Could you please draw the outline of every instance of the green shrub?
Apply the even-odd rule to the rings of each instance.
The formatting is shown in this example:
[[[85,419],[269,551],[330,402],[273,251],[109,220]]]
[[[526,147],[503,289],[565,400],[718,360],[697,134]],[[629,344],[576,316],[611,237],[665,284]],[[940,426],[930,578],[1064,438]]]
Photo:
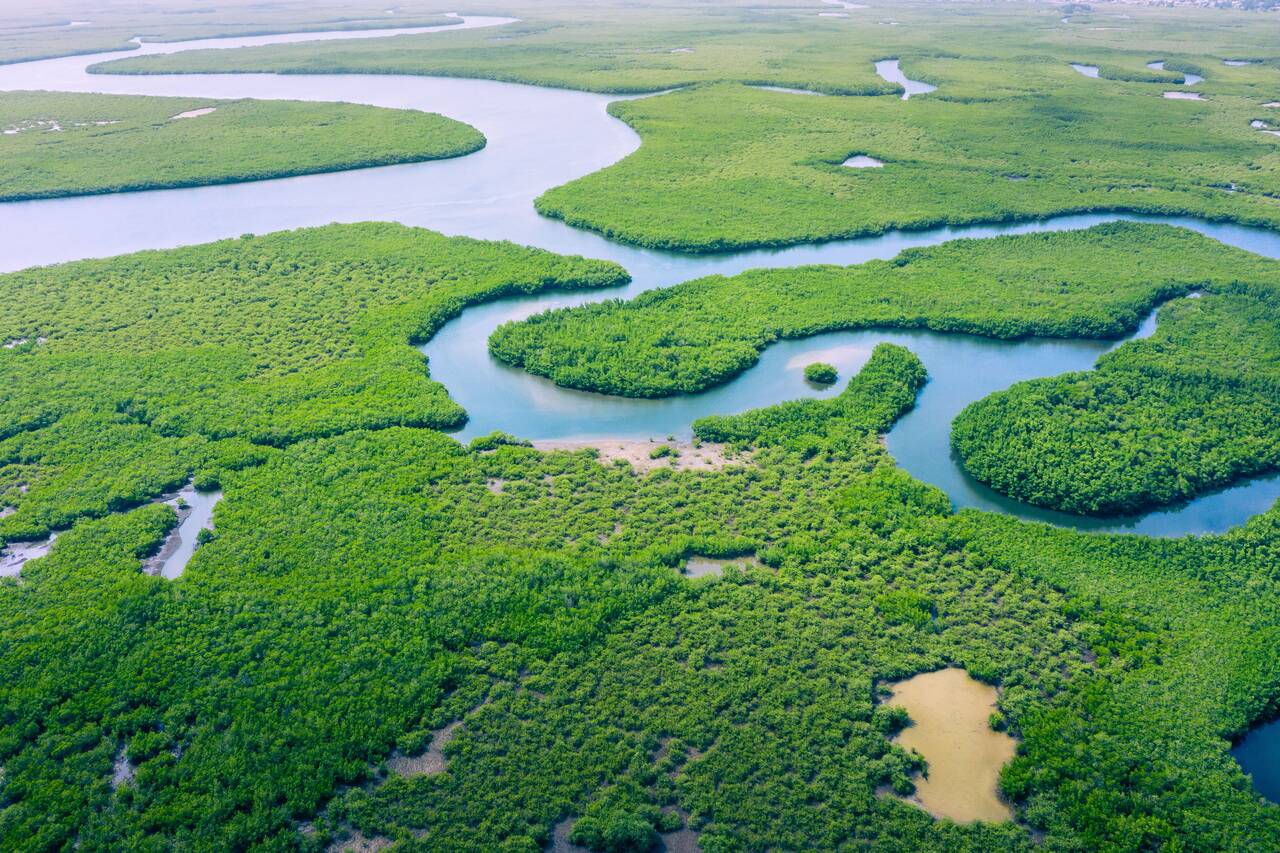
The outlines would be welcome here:
[[[807,365],[804,369],[804,375],[805,379],[813,383],[825,385],[829,385],[835,383],[838,377],[838,373],[835,367],[826,363],[817,362]]]

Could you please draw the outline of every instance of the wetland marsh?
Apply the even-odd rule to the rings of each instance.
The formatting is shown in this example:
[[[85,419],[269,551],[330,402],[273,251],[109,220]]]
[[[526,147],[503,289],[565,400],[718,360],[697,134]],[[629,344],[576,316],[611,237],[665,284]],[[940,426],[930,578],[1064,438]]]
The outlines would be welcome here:
[[[0,538],[11,548],[57,531],[53,547],[0,584],[0,846],[34,850],[170,846],[218,848],[593,851],[897,848],[926,851],[1165,848],[1270,849],[1280,837],[1268,776],[1275,708],[1280,477],[1271,476],[1268,390],[1275,364],[1271,138],[1251,126],[1273,70],[1202,59],[1204,104],[1162,103],[1192,53],[1261,57],[1258,37],[1194,44],[1208,10],[1131,10],[1148,43],[1129,51],[1106,13],[1077,8],[1068,18],[1091,42],[1067,45],[1059,7],[948,17],[960,39],[986,26],[997,36],[983,57],[919,51],[916,40],[945,37],[940,8],[833,3],[846,17],[816,21],[812,5],[765,10],[731,1],[716,17],[670,8],[563,11],[515,2],[511,18],[466,18],[439,32],[257,36],[179,45],[144,42],[114,75],[109,54],[0,66],[0,87],[186,99],[160,119],[198,131],[240,100],[330,102],[438,113],[488,142],[462,158],[257,182],[0,204],[1,279]],[[995,493],[965,473],[1119,493],[1042,451],[1113,464],[1131,437],[1198,426],[1205,409],[1235,433],[1174,448],[1172,468],[1141,445],[1127,470],[1156,510],[1138,518],[1070,516]],[[974,406],[1047,443],[978,463],[952,455],[952,420]],[[982,128],[1025,135],[1034,116],[1061,152],[1102,137],[1091,162],[995,156]],[[1169,172],[1129,146],[1130,108],[1168,139]],[[1017,79],[991,77],[1014,43],[1042,52]],[[835,370],[835,385],[804,381],[815,361]],[[1081,80],[1066,59],[1096,62],[1099,80]],[[885,55],[938,86],[922,92]],[[740,135],[728,149],[708,144],[725,127]],[[860,156],[885,168],[845,168]]]

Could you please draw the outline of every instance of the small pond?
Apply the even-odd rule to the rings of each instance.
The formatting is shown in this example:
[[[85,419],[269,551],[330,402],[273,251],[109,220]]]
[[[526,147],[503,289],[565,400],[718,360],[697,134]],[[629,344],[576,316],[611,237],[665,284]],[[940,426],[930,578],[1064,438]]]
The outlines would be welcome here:
[[[860,154],[852,156],[843,161],[842,165],[851,168],[880,168],[884,166],[883,162],[869,156]]]
[[[1253,787],[1262,796],[1275,803],[1280,803],[1280,718],[1254,728],[1241,742],[1232,749],[1232,754],[1244,772],[1252,777]]]
[[[729,558],[717,558],[694,555],[687,560],[684,570],[686,576],[692,578],[699,578],[711,576],[718,577],[722,575],[726,566],[735,565],[745,569],[758,567],[762,565],[756,556],[752,555]]]
[[[927,777],[916,779],[916,794],[910,799],[936,816],[963,823],[975,821],[999,822],[1013,819],[1012,810],[997,794],[999,771],[1016,753],[1016,742],[1006,734],[991,730],[988,717],[996,711],[997,690],[970,677],[963,669],[948,668],[918,675],[892,685],[893,693],[886,703],[905,707],[913,723],[894,739],[904,749],[917,751],[928,762]]]
[[[1203,81],[1204,79],[1202,76],[1191,73],[1184,72],[1184,79],[1181,85],[1191,86]],[[1155,61],[1147,64],[1147,68],[1151,70],[1161,71],[1165,70],[1165,61]]]

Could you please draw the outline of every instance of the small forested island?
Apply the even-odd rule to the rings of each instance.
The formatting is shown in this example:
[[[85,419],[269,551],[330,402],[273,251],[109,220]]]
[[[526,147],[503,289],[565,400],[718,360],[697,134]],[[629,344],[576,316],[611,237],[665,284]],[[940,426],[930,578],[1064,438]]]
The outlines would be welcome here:
[[[838,377],[838,371],[834,366],[823,362],[815,362],[806,366],[804,370],[804,378],[810,382],[821,385],[830,385],[835,383]]]
[[[454,14],[437,5],[231,0],[126,5],[54,0],[0,11],[0,850],[22,851],[204,850],[603,853],[805,851],[1229,853],[1280,849],[1280,58],[1280,19],[1257,4],[748,0],[510,1]]]

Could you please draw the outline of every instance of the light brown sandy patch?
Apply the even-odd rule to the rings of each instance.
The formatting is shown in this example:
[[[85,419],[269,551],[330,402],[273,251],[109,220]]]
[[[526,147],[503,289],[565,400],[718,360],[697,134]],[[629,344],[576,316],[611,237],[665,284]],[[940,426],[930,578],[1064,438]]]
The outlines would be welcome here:
[[[918,675],[893,685],[893,694],[888,703],[905,707],[914,723],[898,735],[896,742],[905,749],[916,751],[928,761],[927,777],[917,781],[916,796],[910,799],[937,817],[949,818],[958,822],[1012,820],[1012,811],[996,794],[1000,769],[1016,754],[1016,743],[1011,737],[990,728],[989,717],[996,709],[997,690],[972,678],[961,668],[948,668]]]
[[[463,721],[459,720],[450,723],[434,732],[427,751],[420,755],[411,757],[395,751],[387,763],[389,771],[397,776],[408,777],[440,774],[447,768],[447,759],[443,752],[444,747],[453,739]]]
[[[593,440],[539,440],[532,442],[534,448],[544,452],[560,450],[571,452],[593,447],[598,450],[600,463],[607,464],[617,460],[625,461],[638,471],[646,472],[659,468],[669,468],[673,470],[717,470],[733,465],[751,464],[751,455],[746,452],[734,454],[723,444],[701,443],[698,447],[688,441],[654,441],[619,439],[597,439]],[[673,454],[656,458],[651,456],[654,450],[664,445],[671,447]]]
[[[505,486],[505,480],[501,478],[489,478],[486,483],[486,487],[491,494],[502,494]]]

